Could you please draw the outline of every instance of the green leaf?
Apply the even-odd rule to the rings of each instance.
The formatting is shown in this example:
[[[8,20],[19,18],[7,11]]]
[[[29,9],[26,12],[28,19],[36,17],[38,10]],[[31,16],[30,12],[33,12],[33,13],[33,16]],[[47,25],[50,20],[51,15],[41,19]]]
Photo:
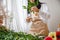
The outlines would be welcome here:
[[[0,29],[0,40],[43,40],[43,38],[39,38],[38,36],[33,36],[33,35],[22,32],[15,32],[11,30],[6,31],[5,28],[6,27],[0,27],[1,31]]]
[[[25,9],[27,9],[27,7],[25,6],[22,7]]]

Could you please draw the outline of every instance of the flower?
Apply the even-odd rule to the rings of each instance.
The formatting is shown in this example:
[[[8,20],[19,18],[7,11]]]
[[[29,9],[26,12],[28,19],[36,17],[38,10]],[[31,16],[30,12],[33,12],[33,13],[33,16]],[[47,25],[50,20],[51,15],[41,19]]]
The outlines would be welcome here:
[[[48,37],[50,36],[44,38],[46,39],[43,40],[53,40],[52,37]]]
[[[48,36],[52,37],[54,39],[52,40],[56,40],[56,32],[50,32]]]

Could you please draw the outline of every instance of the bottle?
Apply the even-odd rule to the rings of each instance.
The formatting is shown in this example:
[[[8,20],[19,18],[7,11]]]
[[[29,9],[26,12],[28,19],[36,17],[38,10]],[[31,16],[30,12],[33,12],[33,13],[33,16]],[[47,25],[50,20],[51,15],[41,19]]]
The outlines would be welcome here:
[[[57,38],[55,39],[60,40],[60,24],[59,24],[56,32],[56,36]]]

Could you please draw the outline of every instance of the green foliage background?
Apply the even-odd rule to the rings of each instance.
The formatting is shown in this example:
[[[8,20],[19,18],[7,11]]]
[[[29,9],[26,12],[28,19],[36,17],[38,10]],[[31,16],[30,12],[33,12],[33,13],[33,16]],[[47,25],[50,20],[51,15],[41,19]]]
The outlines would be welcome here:
[[[6,29],[6,27],[2,26],[0,28],[0,40],[43,40],[42,36],[40,39],[38,36],[33,36],[33,35],[22,32],[15,32],[11,30]]]

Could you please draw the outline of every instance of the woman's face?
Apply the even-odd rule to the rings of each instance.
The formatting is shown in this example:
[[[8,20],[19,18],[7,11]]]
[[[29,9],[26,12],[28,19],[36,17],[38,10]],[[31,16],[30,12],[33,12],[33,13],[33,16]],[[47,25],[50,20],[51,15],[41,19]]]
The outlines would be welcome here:
[[[30,0],[31,3],[34,3],[36,1],[34,0]]]
[[[32,6],[34,7],[31,7],[31,11],[35,12],[39,12],[39,10],[36,6]]]

